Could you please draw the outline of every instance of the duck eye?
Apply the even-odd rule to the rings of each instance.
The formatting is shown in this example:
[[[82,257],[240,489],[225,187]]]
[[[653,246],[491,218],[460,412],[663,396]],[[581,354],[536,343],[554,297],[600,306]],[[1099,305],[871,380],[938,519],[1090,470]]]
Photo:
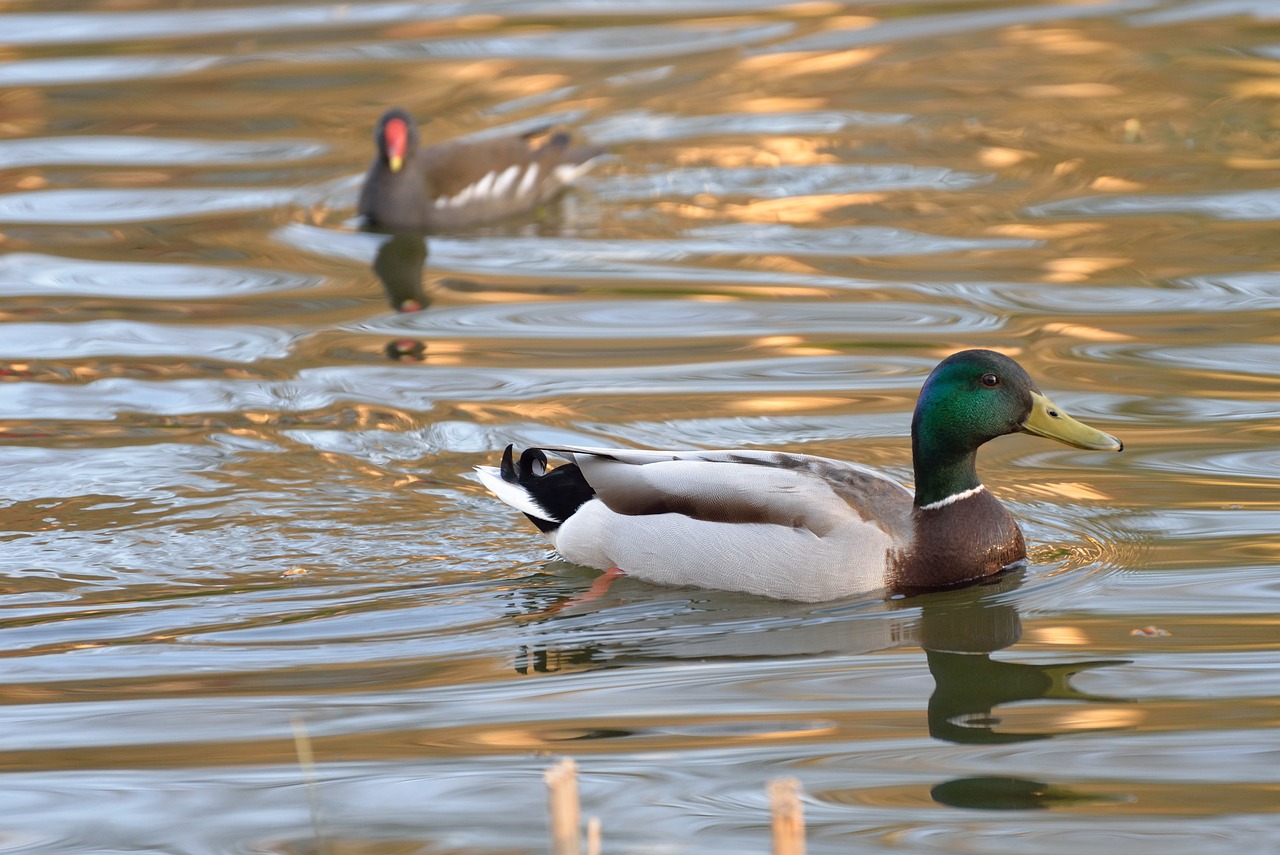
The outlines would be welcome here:
[[[999,378],[994,373],[987,373],[982,376],[981,381],[984,386],[989,387],[996,387],[999,383]]]

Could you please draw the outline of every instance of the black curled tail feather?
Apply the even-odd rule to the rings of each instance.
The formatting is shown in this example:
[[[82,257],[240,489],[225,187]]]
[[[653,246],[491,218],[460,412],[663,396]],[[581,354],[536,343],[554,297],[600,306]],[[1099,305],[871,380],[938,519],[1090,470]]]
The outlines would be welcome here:
[[[527,487],[529,482],[536,478],[543,476],[546,472],[547,459],[545,453],[540,449],[533,447],[527,448],[521,455],[518,468],[513,459],[514,445],[510,444],[505,448],[499,471],[504,481]]]
[[[576,463],[565,464],[548,471],[546,454],[540,449],[531,447],[524,450],[517,463],[514,459],[514,445],[507,445],[499,469],[503,480],[521,487],[552,519],[546,519],[528,513],[524,514],[543,532],[554,531],[585,503],[594,497],[594,489],[587,483]]]

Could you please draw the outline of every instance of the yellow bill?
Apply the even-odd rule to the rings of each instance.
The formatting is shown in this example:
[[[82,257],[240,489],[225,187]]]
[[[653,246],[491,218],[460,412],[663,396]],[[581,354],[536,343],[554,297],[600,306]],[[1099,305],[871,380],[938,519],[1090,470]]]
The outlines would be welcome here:
[[[1095,450],[1123,451],[1123,443],[1115,437],[1091,427],[1071,417],[1043,394],[1033,391],[1031,395],[1033,403],[1032,409],[1022,428],[1023,432],[1056,440],[1079,448]]]

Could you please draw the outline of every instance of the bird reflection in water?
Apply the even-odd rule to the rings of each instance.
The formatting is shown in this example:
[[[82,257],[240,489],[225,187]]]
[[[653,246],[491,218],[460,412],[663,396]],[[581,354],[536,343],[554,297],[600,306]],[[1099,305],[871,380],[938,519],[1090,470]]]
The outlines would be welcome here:
[[[428,248],[426,238],[423,234],[389,233],[379,246],[372,264],[373,271],[382,284],[391,307],[397,312],[410,313],[426,310],[430,303],[424,284]],[[422,340],[410,337],[392,339],[383,350],[393,362],[420,362],[425,360],[427,347]]]
[[[1012,646],[1021,639],[1022,627],[1016,604],[1004,595],[1021,581],[1005,577],[988,585],[924,598],[918,637],[936,686],[928,703],[929,732],[934,738],[960,744],[998,745],[1043,740],[1065,735],[1068,731],[1040,730],[1019,733],[1001,727],[1006,723],[997,709],[1002,705],[1045,700],[1108,704],[1132,704],[1132,699],[1094,695],[1074,688],[1070,681],[1082,672],[1125,663],[1129,660],[1094,660],[1046,664],[1007,662],[991,658],[993,653]],[[1114,796],[1088,793],[1051,783],[1008,776],[972,776],[945,781],[932,787],[929,793],[936,802],[955,807],[992,810],[1043,809],[1061,805],[1113,800]]]
[[[991,656],[1020,642],[1023,630],[1014,594],[1025,572],[1018,570],[969,587],[877,603],[833,604],[815,609],[812,605],[784,603],[722,592],[659,588],[635,581],[604,599],[585,603],[561,586],[526,588],[512,600],[512,615],[535,635],[520,646],[514,664],[520,675],[544,675],[676,661],[706,661],[803,656],[856,655],[919,644],[935,685],[927,706],[928,732],[933,739],[962,744],[993,745],[1022,743],[1078,733],[1073,725],[1016,731],[999,708],[1039,701],[1063,701],[1093,705],[1128,705],[1133,699],[1096,695],[1076,689],[1071,680],[1087,671],[1122,664],[1129,660],[1090,660],[1044,664],[1002,661]],[[959,778],[936,784],[929,791],[936,802],[956,807],[996,809],[1037,809],[1072,803],[1114,800],[1114,795],[1089,793],[1042,781],[995,775]],[[815,798],[840,803],[860,803],[859,791],[814,791]],[[627,632],[627,621],[636,619],[634,594],[642,588],[648,606],[637,632]],[[557,561],[547,566],[548,578],[576,578],[569,566]],[[617,619],[600,620],[620,605]],[[577,605],[562,609],[565,600]]]
[[[1121,800],[1111,795],[1089,793],[1040,781],[1004,776],[975,776],[947,781],[933,787],[929,793],[936,802],[953,807],[986,810],[1035,810],[1067,805]]]
[[[1111,665],[1125,664],[1127,660],[1095,660],[1070,663],[1034,664],[993,660],[991,654],[1014,645],[1021,639],[1022,627],[1016,604],[1004,595],[1020,583],[1020,571],[987,584],[917,598],[922,606],[917,635],[936,685],[928,706],[929,731],[933,737],[951,742],[971,744],[1005,744],[1045,739],[1061,734],[1053,732],[1011,732],[1000,729],[1004,722],[996,710],[1000,705],[1042,699],[1111,702],[1117,700],[1076,691],[1069,681],[1082,672]]]

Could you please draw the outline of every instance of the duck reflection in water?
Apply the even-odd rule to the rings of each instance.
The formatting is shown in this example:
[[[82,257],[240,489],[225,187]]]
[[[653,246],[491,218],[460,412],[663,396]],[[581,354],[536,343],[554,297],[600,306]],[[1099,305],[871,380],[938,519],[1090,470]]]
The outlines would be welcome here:
[[[426,238],[421,234],[389,233],[379,246],[372,264],[373,271],[382,284],[392,309],[402,313],[412,313],[424,310],[431,304],[424,285],[428,249]],[[426,345],[422,340],[410,337],[392,339],[383,350],[392,361],[405,362],[420,362],[425,360]]]
[[[532,676],[683,661],[725,661],[806,656],[858,655],[919,644],[934,682],[926,713],[931,738],[959,744],[994,745],[1023,743],[1079,733],[1075,726],[1016,731],[999,708],[1039,700],[1115,706],[1133,699],[1092,694],[1075,688],[1071,681],[1084,672],[1129,662],[1117,659],[1043,663],[1001,661],[992,655],[1018,643],[1023,635],[1016,596],[1026,571],[1020,569],[969,587],[879,602],[865,601],[818,607],[785,603],[725,592],[656,589],[635,581],[648,607],[639,614],[626,579],[605,598],[586,603],[562,589],[526,588],[516,595],[512,617],[524,620],[535,637],[519,647],[513,663],[518,674]],[[1040,808],[1083,801],[1110,800],[1113,796],[1080,792],[1060,785],[1015,777],[985,776],[948,780],[930,788],[935,801],[956,807],[997,809]],[[816,798],[839,802],[860,801],[833,790],[813,792]],[[551,578],[566,579],[572,565],[554,562],[546,568]],[[628,633],[629,620],[643,623]],[[575,604],[558,611],[564,600]]]
[[[1013,587],[1004,579],[991,585],[924,598],[918,637],[936,685],[928,704],[929,733],[935,738],[955,743],[991,745],[1021,743],[1067,735],[1068,731],[1038,730],[1023,732],[1007,729],[998,708],[1003,705],[1048,700],[1115,705],[1133,703],[1132,699],[1095,695],[1076,689],[1070,681],[1080,673],[1109,666],[1127,664],[1129,660],[1093,660],[1046,664],[999,661],[991,654],[1017,644],[1023,632],[1016,604],[1002,594]],[[944,781],[931,788],[930,794],[937,803],[963,808],[996,810],[1043,809],[1059,805],[1113,800],[1114,796],[1089,793],[1046,782],[1009,776],[973,776]]]
[[[1055,732],[1014,732],[1002,729],[1004,722],[995,709],[1004,704],[1047,699],[1055,700],[1113,702],[1117,699],[1087,694],[1072,688],[1071,679],[1082,672],[1112,665],[1126,664],[1128,660],[1096,660],[1049,664],[1007,662],[990,658],[994,652],[1013,646],[1021,639],[1022,627],[1016,605],[1006,594],[1018,585],[1021,571],[990,583],[958,591],[943,592],[918,598],[921,608],[917,635],[936,685],[928,706],[929,732],[934,738],[965,744],[1006,744],[1046,739],[1062,734]]]

